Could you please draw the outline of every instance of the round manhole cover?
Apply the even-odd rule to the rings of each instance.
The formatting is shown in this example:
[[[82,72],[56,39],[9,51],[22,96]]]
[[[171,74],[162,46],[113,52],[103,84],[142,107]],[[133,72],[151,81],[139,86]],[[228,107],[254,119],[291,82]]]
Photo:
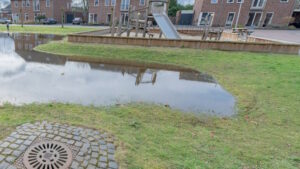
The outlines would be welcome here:
[[[67,169],[70,165],[72,161],[72,151],[65,145],[61,143],[53,141],[45,141],[36,144],[28,148],[24,155],[23,162],[26,168],[29,169]]]

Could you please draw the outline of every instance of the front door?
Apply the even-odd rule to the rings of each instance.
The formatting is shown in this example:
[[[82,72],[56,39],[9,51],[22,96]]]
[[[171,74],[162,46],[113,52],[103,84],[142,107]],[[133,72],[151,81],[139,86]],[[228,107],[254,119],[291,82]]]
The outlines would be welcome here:
[[[271,24],[272,19],[273,15],[273,13],[267,13],[266,16],[265,21],[264,19],[263,27],[265,27]]]
[[[122,24],[125,25],[127,24],[128,20],[128,13],[123,13],[121,14],[122,20]]]
[[[260,24],[260,22],[262,14],[261,12],[250,12],[249,15],[248,19],[249,18],[247,23],[246,26],[258,27]]]

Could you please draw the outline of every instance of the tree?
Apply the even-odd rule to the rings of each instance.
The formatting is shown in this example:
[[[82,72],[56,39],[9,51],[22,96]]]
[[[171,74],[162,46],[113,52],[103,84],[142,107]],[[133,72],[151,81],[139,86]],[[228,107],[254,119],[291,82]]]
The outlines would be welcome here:
[[[168,15],[171,16],[176,16],[176,14],[179,9],[178,7],[177,0],[170,0],[169,4]]]
[[[182,10],[191,10],[193,9],[193,5],[187,4],[189,5],[182,5],[177,3],[177,0],[170,0],[168,14],[170,16],[176,16],[177,11]]]
[[[89,6],[89,2],[88,4],[89,0],[81,0],[82,2],[83,14],[83,18],[84,16],[83,20],[86,19],[87,19],[86,23],[87,21],[88,23],[88,18]]]

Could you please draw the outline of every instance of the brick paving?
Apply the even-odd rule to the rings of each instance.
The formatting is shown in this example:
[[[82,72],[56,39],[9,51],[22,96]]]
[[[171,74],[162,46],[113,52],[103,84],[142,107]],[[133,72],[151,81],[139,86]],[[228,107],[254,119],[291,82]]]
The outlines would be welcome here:
[[[114,138],[107,133],[85,128],[66,125],[64,124],[52,123],[44,121],[45,122],[38,122],[33,124],[27,123],[17,127],[16,131],[6,138],[0,141],[0,169],[26,169],[22,163],[24,154],[29,147],[44,140],[52,141],[56,141],[64,144],[72,149],[73,159],[69,169],[100,169],[102,168],[117,169],[118,165],[115,159],[115,153],[116,147],[114,144]]]

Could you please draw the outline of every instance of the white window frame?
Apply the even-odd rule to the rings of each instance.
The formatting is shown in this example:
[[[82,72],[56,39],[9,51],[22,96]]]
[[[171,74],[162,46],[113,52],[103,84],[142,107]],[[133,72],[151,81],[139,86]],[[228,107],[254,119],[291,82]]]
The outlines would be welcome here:
[[[98,20],[98,16],[96,13],[89,13],[88,23],[95,24],[97,24]],[[97,19],[96,17],[97,20],[95,20],[95,16],[97,16]],[[91,16],[92,16],[92,17],[91,18]]]
[[[263,22],[264,25],[265,18],[266,19],[267,18],[267,14],[272,14],[272,16],[269,21],[269,22],[266,26],[270,25],[271,23],[272,25],[272,20],[274,16],[274,12],[266,12]],[[263,25],[262,25],[262,26],[263,26]]]
[[[112,19],[112,14],[110,13],[109,12],[106,16],[106,23],[109,24],[110,24],[111,20],[109,21],[108,19],[110,15],[110,19]]]
[[[24,20],[27,21],[29,20],[29,16],[28,13],[25,13],[24,16]]]
[[[288,0],[280,0],[280,3],[288,3],[290,1]]]
[[[121,0],[121,4],[120,7],[121,11],[128,11],[130,4],[130,0]]]
[[[115,6],[116,4],[116,0],[111,0],[111,6]]]
[[[237,0],[236,4],[237,3],[244,3],[244,0]]]
[[[122,13],[121,16],[122,20],[122,24],[125,25],[127,24],[129,17],[128,18],[129,14],[127,13]],[[126,20],[126,18],[127,18],[127,19]]]
[[[45,3],[46,3],[46,7],[49,8],[50,6],[50,0],[46,0]]]
[[[231,27],[233,24],[235,17],[236,13],[234,12],[229,12],[226,19],[225,26],[226,27]],[[233,18],[231,24],[229,25],[227,25],[228,19],[230,14],[233,14]]]
[[[251,12],[249,13],[254,13],[254,16],[252,22],[250,26],[253,27],[251,26],[257,27],[261,26],[259,25],[263,16],[262,17],[263,13],[261,12]],[[255,19],[257,14],[261,14],[259,21],[257,26],[253,25]],[[248,18],[247,23],[249,19],[250,18]]]
[[[30,7],[30,0],[26,0],[26,7]]]
[[[254,6],[254,4],[255,0],[253,0],[251,5],[251,9],[260,9],[264,8],[267,1],[268,0],[258,0],[258,4],[260,4],[260,1],[264,1],[262,6]]]
[[[15,0],[14,3],[15,7],[18,8],[18,0]]]
[[[99,6],[99,0],[94,0],[94,6]]]
[[[26,7],[26,0],[22,0],[22,7]]]
[[[104,5],[106,6],[110,6],[110,0],[104,0]]]
[[[200,12],[200,15],[199,16],[197,25],[200,26],[211,26],[214,20],[214,18],[215,12]],[[207,25],[201,25],[201,21],[202,19],[203,13],[207,13],[212,15],[212,17],[210,23]]]
[[[40,0],[33,0],[33,11],[40,11]],[[38,5],[37,6],[37,4],[38,4]],[[38,8],[37,9],[37,7],[38,7]]]
[[[234,2],[234,0],[227,0],[227,3],[233,4]]]
[[[139,0],[139,6],[145,6],[146,0]],[[140,2],[143,1],[143,3]]]
[[[218,2],[218,0],[211,0],[211,4],[217,4]]]

